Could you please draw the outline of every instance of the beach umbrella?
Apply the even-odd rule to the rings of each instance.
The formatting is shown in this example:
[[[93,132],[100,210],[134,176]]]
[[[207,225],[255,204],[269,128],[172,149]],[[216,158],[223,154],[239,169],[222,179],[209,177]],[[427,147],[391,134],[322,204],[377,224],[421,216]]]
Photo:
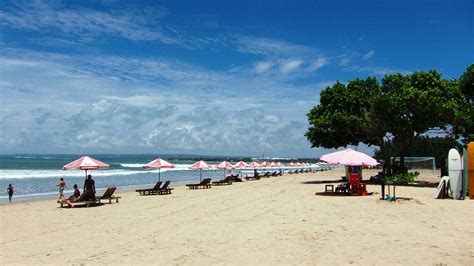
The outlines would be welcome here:
[[[247,166],[250,167],[254,167],[252,168],[260,167],[260,164],[259,163],[254,161],[254,162],[251,163]]]
[[[175,168],[175,165],[172,164],[160,158],[158,158],[154,160],[143,166],[143,168],[148,169],[158,169],[159,177],[158,181],[160,181],[160,174],[161,168]]]
[[[227,161],[226,162],[225,160],[215,166],[217,167],[215,168],[219,169],[223,169],[224,171],[224,179],[225,177],[226,169],[232,169],[235,167],[232,164]]]
[[[295,167],[295,163],[294,162],[290,162],[288,165],[293,167],[294,165]]]
[[[63,166],[63,170],[85,170],[85,175],[87,179],[87,172],[88,170],[107,169],[110,165],[88,156],[84,156],[74,161]]]
[[[245,168],[249,166],[250,165],[242,161],[240,161],[233,165],[234,167],[235,168]]]
[[[277,162],[276,165],[277,167],[281,167],[283,164],[281,162]]]
[[[205,169],[210,169],[213,167],[204,161],[202,160],[199,161],[193,164],[188,168],[191,169],[195,170],[199,169],[200,171],[200,181],[202,181],[202,171]]]
[[[235,164],[234,163],[234,168],[236,168],[240,169],[240,175],[242,178],[242,168],[250,167],[248,166],[250,165],[242,161],[240,161],[238,162]]]
[[[277,164],[274,162],[272,162],[268,165],[271,167],[275,167]]]
[[[324,161],[331,164],[337,164],[347,166],[374,166],[378,164],[378,162],[370,156],[360,152],[348,149],[343,150],[331,153],[321,156],[320,160]]]

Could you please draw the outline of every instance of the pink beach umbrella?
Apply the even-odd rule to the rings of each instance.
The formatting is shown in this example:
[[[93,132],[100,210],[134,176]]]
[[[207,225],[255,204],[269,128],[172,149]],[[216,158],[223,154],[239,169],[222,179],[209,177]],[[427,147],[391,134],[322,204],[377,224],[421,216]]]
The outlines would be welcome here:
[[[159,178],[158,181],[160,181],[160,174],[161,168],[175,168],[175,165],[172,164],[160,158],[158,158],[154,160],[143,166],[143,168],[148,169],[158,169],[159,174]]]
[[[294,165],[295,167],[295,163],[294,162],[290,162],[288,165],[293,167]]]
[[[277,164],[274,162],[272,162],[268,165],[271,167],[275,167]]]
[[[205,169],[210,169],[213,167],[206,162],[202,160],[200,160],[189,167],[189,169],[197,170],[198,168],[200,171],[200,182],[202,179],[202,171]]]
[[[246,163],[242,161],[237,162],[235,165],[234,163],[234,168],[236,168],[240,169],[240,176],[242,176],[242,169],[250,166],[249,165],[249,164]]]
[[[232,164],[227,161],[222,161],[222,162],[216,165],[217,170],[218,169],[220,169],[224,170],[224,179],[225,177],[226,169],[232,169],[235,167]]]
[[[349,149],[339,151],[335,152],[321,156],[320,160],[324,161],[331,164],[337,164],[347,166],[374,166],[378,164],[376,160],[369,156],[363,153]]]
[[[242,161],[237,162],[235,165],[234,163],[234,168],[245,168],[249,166],[250,165]]]
[[[253,162],[249,164],[248,167],[253,167],[254,168],[262,166],[257,162]]]
[[[79,170],[85,170],[85,175],[87,179],[87,172],[88,170],[107,169],[110,165],[88,156],[84,156],[80,158],[74,161],[63,166],[63,170],[74,170],[72,169]]]

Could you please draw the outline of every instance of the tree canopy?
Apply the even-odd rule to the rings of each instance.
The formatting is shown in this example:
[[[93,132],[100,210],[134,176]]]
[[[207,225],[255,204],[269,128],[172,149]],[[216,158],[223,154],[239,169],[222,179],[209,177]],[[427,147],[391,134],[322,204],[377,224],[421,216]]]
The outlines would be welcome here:
[[[364,80],[358,79],[350,81],[346,85],[340,82],[328,87],[321,92],[320,103],[309,111],[308,118],[310,126],[305,135],[313,147],[335,148],[362,143],[378,146],[380,150],[380,155],[387,164],[390,157],[395,155],[402,158],[401,163],[415,139],[433,129],[448,129],[460,124],[467,105],[457,80],[444,80],[436,70],[425,72],[416,72],[407,75],[397,74],[385,75],[380,85],[375,78],[370,77]]]

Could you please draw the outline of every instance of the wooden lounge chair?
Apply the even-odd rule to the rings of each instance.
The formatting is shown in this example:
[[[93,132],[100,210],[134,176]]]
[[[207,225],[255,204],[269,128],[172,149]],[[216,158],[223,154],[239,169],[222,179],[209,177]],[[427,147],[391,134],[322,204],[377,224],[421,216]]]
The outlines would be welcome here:
[[[259,180],[261,176],[258,172],[257,174],[256,174],[252,176],[246,176],[245,178],[247,181],[252,180]]]
[[[94,205],[99,201],[96,199],[94,199],[94,195],[93,191],[90,190],[85,192],[80,195],[77,201],[70,203],[74,206],[79,205],[84,205],[87,207],[91,207],[89,206]],[[59,201],[60,205],[60,207],[63,207],[64,205],[68,205],[67,200],[68,199],[64,199]]]
[[[166,181],[162,187],[158,189],[158,194],[162,195],[163,194],[171,194],[171,190],[175,189],[169,187],[170,181]]]
[[[231,175],[229,176],[229,180],[232,182],[243,182],[243,180],[239,178],[239,174],[235,174],[237,175]]]
[[[212,182],[212,185],[232,185],[232,182],[233,176],[227,176],[226,178],[218,181]]]
[[[190,189],[204,189],[211,188],[211,178],[205,178],[207,179],[203,179],[200,183],[194,184],[186,184],[186,186]]]
[[[96,198],[99,202],[100,204],[101,202],[101,200],[108,200],[109,202],[110,205],[113,199],[114,200],[118,203],[121,197],[115,196],[113,195],[116,190],[116,187],[109,187],[104,193],[102,196]]]
[[[270,172],[266,172],[262,177],[264,177],[268,178],[272,175],[271,174]]]
[[[135,191],[139,193],[139,195],[149,195],[158,193],[159,190],[162,183],[160,180],[159,182],[157,182],[153,188],[143,189],[139,189]]]

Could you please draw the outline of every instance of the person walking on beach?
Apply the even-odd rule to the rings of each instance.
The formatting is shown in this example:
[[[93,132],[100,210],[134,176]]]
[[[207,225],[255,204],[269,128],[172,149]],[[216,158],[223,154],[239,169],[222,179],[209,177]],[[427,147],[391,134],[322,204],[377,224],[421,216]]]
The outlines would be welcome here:
[[[12,197],[14,192],[14,188],[13,188],[12,184],[9,184],[8,189],[7,187],[7,192],[9,196],[9,202],[13,201],[12,200]]]
[[[93,180],[91,175],[89,174],[87,177],[87,178],[84,183],[83,193],[85,193],[87,191],[92,191],[93,197],[94,200],[95,198],[95,194],[96,190],[95,188],[95,184],[94,180]]]
[[[63,178],[60,178],[60,181],[58,185],[57,185],[59,188],[59,200],[63,199],[64,197],[64,191],[66,187],[66,184]]]

